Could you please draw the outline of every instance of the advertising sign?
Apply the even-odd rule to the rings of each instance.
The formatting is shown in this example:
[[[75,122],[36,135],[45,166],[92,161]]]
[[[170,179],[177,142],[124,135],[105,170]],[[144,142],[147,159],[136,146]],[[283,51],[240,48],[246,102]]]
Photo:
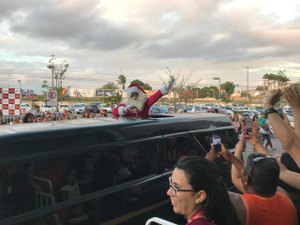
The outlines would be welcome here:
[[[2,112],[4,116],[13,115],[20,115],[20,106],[21,102],[20,89],[16,88],[0,88],[0,112]]]

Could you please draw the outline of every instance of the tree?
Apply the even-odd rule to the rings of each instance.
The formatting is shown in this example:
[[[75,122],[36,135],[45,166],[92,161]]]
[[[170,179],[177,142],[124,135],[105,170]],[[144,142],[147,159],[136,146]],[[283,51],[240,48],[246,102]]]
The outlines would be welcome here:
[[[194,90],[194,92],[196,92],[196,88],[199,84],[201,80],[196,81],[198,82],[193,83],[189,83],[190,77],[192,76],[192,72],[188,73],[184,75],[181,75],[180,72],[172,72],[167,66],[167,70],[165,73],[168,77],[172,76],[175,78],[175,82],[171,90],[172,93],[173,91],[173,95],[170,102],[174,104],[175,113],[178,109],[177,108],[178,105],[182,104],[182,102],[187,102],[191,100],[191,98],[195,98],[195,93],[187,92],[185,91],[189,91]],[[166,84],[167,81],[165,81],[160,77],[163,83]]]
[[[51,87],[48,82],[47,80],[43,80],[43,82],[41,86],[41,87],[46,89],[46,91],[43,91],[43,93],[45,96],[47,92],[49,92],[47,91],[51,89]]]
[[[232,82],[226,81],[228,82],[226,82],[222,84],[221,85],[221,89],[224,90],[225,94],[225,95],[222,96],[224,100],[224,101],[228,102],[230,101],[230,97],[233,93],[235,89],[235,84]]]
[[[213,92],[213,97],[218,98],[219,89],[215,86],[210,86],[208,87],[204,87],[199,90],[199,96],[200,98],[204,98],[207,97],[207,93],[211,93],[209,95]]]
[[[100,88],[103,89],[114,89],[112,90],[118,89],[118,88],[114,82],[109,82],[105,84]]]
[[[291,80],[285,75],[285,71],[281,71],[281,70],[276,73],[278,74],[269,73],[269,74],[267,73],[263,75],[263,79],[265,80],[264,87],[265,85],[266,95],[270,94],[269,93],[270,88],[271,90],[283,88],[285,87],[287,82]],[[276,85],[276,81],[277,83],[277,88]]]
[[[117,85],[118,84],[122,86],[122,90],[125,90],[126,78],[125,76],[121,74],[121,76],[120,74],[117,81]]]
[[[286,78],[285,71],[279,71],[276,75],[276,79],[278,83],[278,88],[284,88],[287,82],[291,80],[287,77]]]

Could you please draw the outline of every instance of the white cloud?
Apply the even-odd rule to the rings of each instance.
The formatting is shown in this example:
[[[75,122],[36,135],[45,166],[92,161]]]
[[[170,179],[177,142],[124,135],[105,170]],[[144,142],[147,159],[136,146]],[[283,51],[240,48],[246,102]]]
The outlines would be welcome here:
[[[222,81],[233,81],[242,86],[246,85],[245,65],[251,65],[251,84],[259,83],[264,73],[274,72],[285,69],[287,74],[294,78],[300,77],[299,68],[300,54],[298,50],[300,46],[299,5],[296,0],[286,0],[282,6],[281,1],[262,0],[216,0],[208,1],[190,0],[186,1],[178,0],[153,1],[130,0],[121,1],[117,0],[61,0],[39,1],[28,0],[24,1],[11,0],[0,2],[0,72],[1,80],[0,85],[18,85],[17,80],[23,79],[22,87],[39,90],[43,79],[51,80],[50,70],[45,67],[52,53],[61,59],[66,59],[70,64],[64,83],[78,88],[99,87],[109,81],[116,81],[121,68],[128,81],[139,79],[151,84],[155,89],[161,86],[160,76],[164,74],[166,66],[186,74],[193,70],[192,80],[201,80],[200,85],[216,83],[210,78],[217,75],[222,77]]]

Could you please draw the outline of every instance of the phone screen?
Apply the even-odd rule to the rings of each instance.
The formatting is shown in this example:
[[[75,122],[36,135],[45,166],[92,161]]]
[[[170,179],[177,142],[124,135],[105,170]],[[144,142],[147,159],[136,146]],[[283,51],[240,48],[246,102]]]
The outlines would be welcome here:
[[[219,152],[221,149],[221,137],[219,136],[213,136],[212,139],[212,143],[214,146],[216,152]]]

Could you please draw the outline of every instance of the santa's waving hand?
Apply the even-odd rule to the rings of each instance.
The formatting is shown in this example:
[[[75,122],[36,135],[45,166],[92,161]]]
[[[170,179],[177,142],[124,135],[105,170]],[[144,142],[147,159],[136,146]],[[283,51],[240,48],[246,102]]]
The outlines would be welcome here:
[[[130,117],[134,117],[145,118],[149,116],[149,110],[152,105],[156,102],[163,96],[167,94],[175,83],[175,80],[173,76],[170,76],[169,81],[159,90],[150,96],[148,97],[144,90],[143,89],[138,83],[131,83],[125,91],[126,92],[126,96],[123,103],[116,107],[112,109],[112,116],[115,117],[123,116]]]

